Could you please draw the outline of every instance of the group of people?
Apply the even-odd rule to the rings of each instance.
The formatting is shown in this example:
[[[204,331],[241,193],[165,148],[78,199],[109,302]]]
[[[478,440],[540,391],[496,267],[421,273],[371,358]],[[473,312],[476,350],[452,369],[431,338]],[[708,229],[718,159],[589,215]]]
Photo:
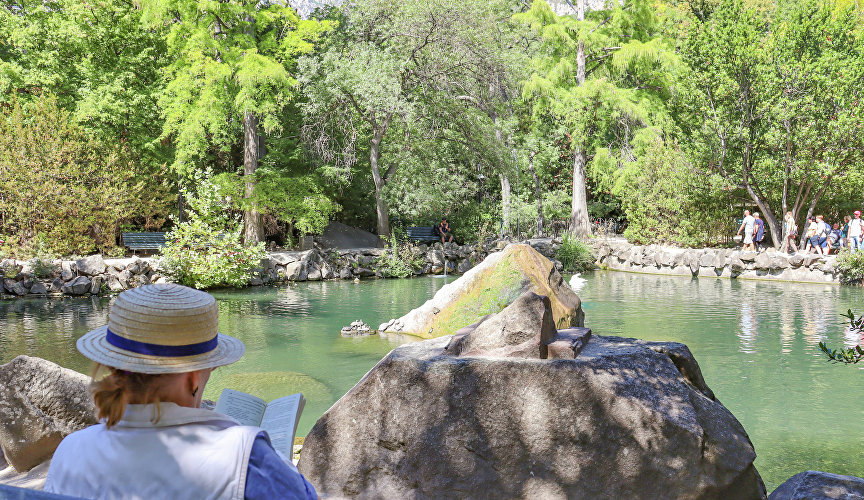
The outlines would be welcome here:
[[[864,222],[861,218],[861,212],[856,210],[852,216],[845,215],[843,225],[837,223],[831,224],[825,221],[822,215],[810,216],[807,221],[805,232],[801,241],[804,253],[830,254],[832,248],[843,248],[847,247],[852,251],[860,251],[864,242]],[[765,224],[757,211],[751,215],[749,211],[745,209],[742,223],[738,231],[738,235],[743,234],[743,245],[745,250],[758,250],[765,237]],[[800,234],[791,210],[784,216],[783,231],[783,250],[795,253],[799,248],[798,243]]]

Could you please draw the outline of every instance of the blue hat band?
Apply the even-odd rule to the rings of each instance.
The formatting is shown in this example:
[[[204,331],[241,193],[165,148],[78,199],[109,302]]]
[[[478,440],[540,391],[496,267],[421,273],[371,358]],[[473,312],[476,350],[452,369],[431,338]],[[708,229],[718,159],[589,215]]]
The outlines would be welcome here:
[[[133,340],[118,335],[106,328],[106,339],[108,343],[121,349],[141,354],[165,357],[181,357],[204,354],[217,348],[218,344],[218,335],[207,341],[195,344],[181,345],[164,345],[147,343]]]

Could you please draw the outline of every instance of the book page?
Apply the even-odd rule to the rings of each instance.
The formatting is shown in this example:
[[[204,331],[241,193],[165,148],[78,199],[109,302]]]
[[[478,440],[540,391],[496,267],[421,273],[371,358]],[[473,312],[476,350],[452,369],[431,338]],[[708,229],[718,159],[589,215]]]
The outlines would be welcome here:
[[[260,426],[267,404],[263,399],[238,391],[225,388],[222,392],[215,407],[215,411],[231,417],[238,421],[241,425]]]
[[[293,444],[299,419],[305,404],[305,399],[301,392],[271,401],[263,415],[260,426],[267,431],[274,448],[289,459],[293,456]]]

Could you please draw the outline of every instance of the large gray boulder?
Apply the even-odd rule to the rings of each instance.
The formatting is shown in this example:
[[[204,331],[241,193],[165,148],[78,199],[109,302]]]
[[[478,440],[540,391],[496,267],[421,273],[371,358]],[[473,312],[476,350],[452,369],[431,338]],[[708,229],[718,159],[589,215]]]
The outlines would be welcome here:
[[[479,322],[472,325],[468,335],[458,335],[448,347],[448,352],[464,356],[507,357],[547,358],[545,347],[557,334],[549,298],[527,291],[498,314],[486,316]]]
[[[95,408],[88,392],[89,377],[39,358],[24,356],[19,356],[0,367],[0,447],[10,465],[20,472],[27,471],[50,457],[63,437],[72,432],[96,423]]]
[[[685,345],[612,337],[594,337],[587,341],[573,359],[551,359],[452,355],[444,352],[454,335],[401,346],[385,357],[364,378],[321,417],[306,438],[298,468],[323,494],[353,498],[413,498],[726,499],[765,498],[765,488],[753,464],[756,454],[743,427],[706,386],[695,360]]]
[[[321,247],[326,248],[352,249],[359,248],[379,247],[383,245],[381,239],[375,234],[334,221],[330,222],[321,235],[315,238]]]
[[[64,294],[73,295],[83,295],[90,292],[92,285],[90,279],[84,276],[79,276],[63,286],[61,290]]]
[[[817,500],[830,499],[859,500],[864,499],[864,479],[856,477],[811,470],[797,474],[786,481],[771,493],[768,500]]]
[[[80,274],[90,276],[95,276],[104,273],[106,270],[106,264],[101,254],[95,254],[76,261],[77,268]]]

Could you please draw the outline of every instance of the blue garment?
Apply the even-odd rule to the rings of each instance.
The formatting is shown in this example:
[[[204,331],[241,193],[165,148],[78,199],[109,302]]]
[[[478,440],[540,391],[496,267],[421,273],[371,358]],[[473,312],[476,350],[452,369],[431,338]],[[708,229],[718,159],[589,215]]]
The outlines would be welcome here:
[[[256,437],[251,451],[247,473],[245,491],[245,499],[290,499],[317,500],[317,494],[313,486],[297,471],[296,467],[285,462],[272,446],[266,434],[262,432]]]
[[[755,219],[755,236],[754,241],[759,242],[763,241],[764,235],[764,221],[761,219]]]

